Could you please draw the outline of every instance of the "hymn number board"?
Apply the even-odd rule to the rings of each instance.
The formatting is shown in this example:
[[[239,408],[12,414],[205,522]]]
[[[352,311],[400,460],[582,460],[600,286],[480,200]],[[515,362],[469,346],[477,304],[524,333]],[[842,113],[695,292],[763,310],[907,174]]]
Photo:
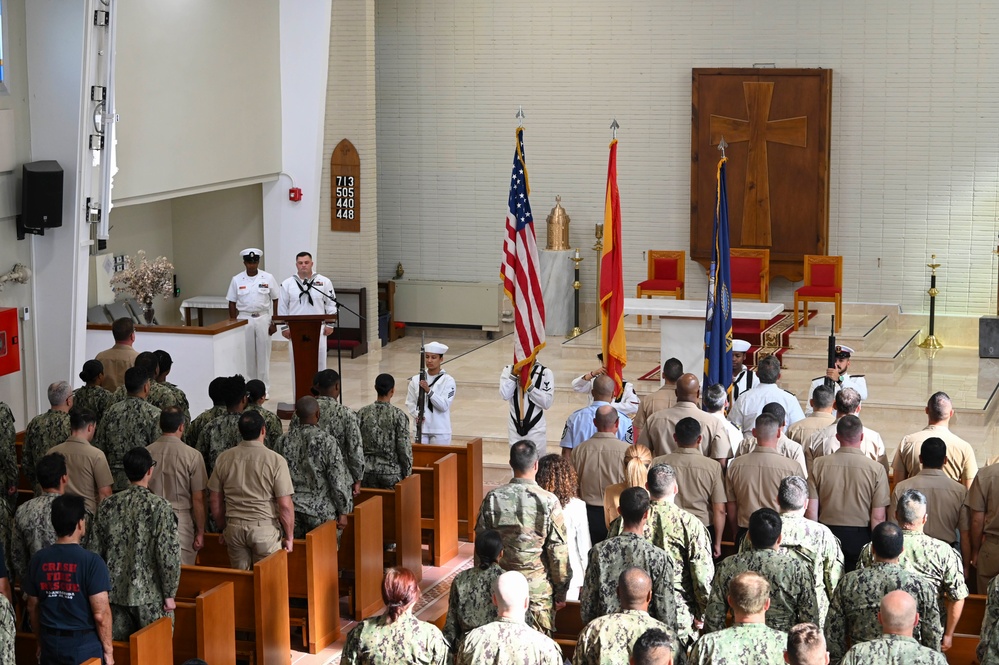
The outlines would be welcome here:
[[[358,152],[349,140],[343,139],[336,147],[331,156],[330,166],[331,188],[331,231],[360,232],[360,161]]]

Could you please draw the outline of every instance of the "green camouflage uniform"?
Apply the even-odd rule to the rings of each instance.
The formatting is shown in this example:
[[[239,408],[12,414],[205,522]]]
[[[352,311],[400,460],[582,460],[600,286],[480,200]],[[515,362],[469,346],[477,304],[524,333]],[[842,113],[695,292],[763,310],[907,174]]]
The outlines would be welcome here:
[[[11,410],[7,404],[0,400],[0,491],[8,500],[9,508],[14,509],[17,494],[8,494],[9,488],[18,486],[19,480],[19,472],[16,457],[16,430],[15,421]]]
[[[344,464],[340,450],[331,436],[314,425],[300,425],[279,438],[275,451],[282,455],[287,462],[294,489],[293,501],[295,510],[295,538],[302,538],[313,529],[353,510],[351,479]]]
[[[501,533],[504,547],[504,555],[500,563],[504,570],[521,572],[528,580],[530,591],[529,619],[535,627],[550,635],[553,624],[554,602],[564,602],[571,576],[567,539],[561,506],[556,496],[546,491],[529,479],[514,478],[507,484],[493,489],[482,499],[476,523],[476,535],[493,528]]]
[[[170,503],[143,487],[130,484],[128,488],[104,500],[98,509],[88,547],[102,557],[109,568],[111,583],[109,598],[112,610],[114,640],[127,640],[132,633],[168,614],[162,610],[165,598],[174,598],[179,586],[181,564],[177,520]]]
[[[24,579],[28,571],[28,566],[31,556],[41,549],[55,543],[56,535],[51,520],[51,507],[54,500],[60,495],[56,493],[46,492],[20,506],[15,515],[10,549],[13,566],[12,570],[19,579]]]
[[[981,665],[999,665],[999,631],[997,627],[999,623],[999,575],[990,582],[987,592],[987,607],[980,634],[980,643],[977,649],[977,655]]]
[[[69,413],[60,411],[50,410],[32,419],[25,430],[22,452],[22,469],[26,477],[33,488],[37,488],[36,469],[37,462],[53,447],[67,440],[71,434],[69,419]]]
[[[113,491],[125,489],[130,484],[124,472],[123,463],[124,455],[134,447],[147,446],[158,438],[161,433],[159,426],[160,409],[137,397],[131,397],[109,407],[97,430],[92,444],[104,452],[114,479]]]
[[[356,625],[348,634],[339,662],[343,665],[392,665],[404,663],[416,665],[447,665],[450,661],[449,649],[439,629],[432,624],[420,621],[409,612],[404,612],[393,624],[388,624],[384,615],[369,618]]]
[[[766,625],[775,630],[785,632],[798,623],[806,622],[817,623],[818,617],[814,581],[810,572],[803,563],[771,549],[759,549],[730,556],[718,566],[704,620],[704,633],[710,633],[724,630],[726,613],[729,607],[727,597],[729,583],[737,574],[747,571],[756,572],[766,579],[770,586],[770,607],[766,613]]]
[[[636,640],[646,631],[652,629],[662,630],[671,634],[672,628],[653,618],[646,612],[638,610],[622,610],[624,611],[603,616],[593,620],[583,629],[578,638],[573,658],[572,665],[628,665],[630,652]]]
[[[189,446],[197,448],[198,441],[201,431],[213,420],[218,417],[227,413],[227,408],[223,405],[217,405],[206,410],[197,416],[186,429],[183,439]]]
[[[15,663],[15,643],[16,623],[15,614],[12,606],[6,596],[0,594],[0,663],[7,663],[11,664]]]
[[[903,529],[904,549],[897,563],[905,569],[922,575],[930,581],[938,591],[940,616],[942,621],[946,618],[945,599],[953,601],[964,599],[970,594],[964,577],[963,564],[959,553],[948,544],[917,531]],[[873,562],[869,542],[862,550],[857,568],[869,567]]]
[[[834,592],[825,626],[827,645],[833,665],[837,664],[845,653],[847,637],[855,644],[876,639],[881,636],[882,630],[877,618],[882,598],[891,591],[903,590],[909,593],[916,601],[920,618],[913,634],[922,645],[935,650],[940,649],[943,632],[935,587],[923,576],[906,570],[894,563],[875,562],[871,566],[848,573],[842,579]]]
[[[280,418],[274,413],[259,405],[254,404],[246,406],[245,411],[256,411],[263,417],[265,426],[265,433],[264,444],[268,449],[275,450],[278,441],[282,436],[284,432]]]
[[[673,565],[665,551],[653,545],[642,537],[632,533],[625,532],[618,536],[600,542],[590,549],[583,585],[580,592],[581,618],[586,623],[598,617],[620,611],[620,606],[617,594],[618,578],[628,567],[638,567],[648,573],[653,585],[649,614],[669,626],[677,626],[677,594],[674,587]]]
[[[101,386],[84,386],[77,389],[74,393],[74,408],[88,410],[95,414],[99,423],[102,418],[104,413],[109,406],[116,401],[116,395],[110,392]]]
[[[499,564],[494,563],[483,569],[477,566],[459,573],[454,579],[451,586],[445,626],[443,632],[445,639],[455,653],[461,640],[469,631],[497,620],[497,608],[491,601],[493,582],[505,572]]]
[[[689,665],[784,665],[784,652],[787,646],[787,634],[760,623],[735,624],[731,627],[714,633],[703,635],[694,645],[687,660]]]
[[[673,565],[673,580],[678,600],[676,604],[678,636],[683,646],[687,646],[694,636],[692,623],[694,619],[702,620],[708,601],[715,571],[712,555],[712,544],[706,527],[695,516],[669,501],[651,501],[644,531],[645,537],[654,545],[665,551]],[[619,517],[610,526],[608,536],[617,536],[622,532],[623,519]]]
[[[564,665],[561,650],[557,643],[549,637],[533,629],[526,624],[512,619],[502,618],[475,629],[467,635],[460,646],[456,660],[456,665]]]
[[[844,557],[838,540],[826,526],[802,516],[781,514],[782,528],[779,552],[800,560],[811,571],[815,584],[815,592],[818,605],[819,619],[817,625],[822,626],[828,613],[829,600],[844,572]],[[744,552],[752,549],[751,538],[747,535],[740,544],[739,552]]]
[[[411,474],[413,455],[408,416],[404,411],[387,402],[375,402],[361,408],[357,413],[364,452],[364,472],[362,486],[390,489],[402,479]]]
[[[243,440],[238,428],[238,423],[242,413],[226,413],[214,419],[201,429],[195,448],[201,453],[205,461],[207,477],[211,477],[216,461],[222,453],[236,446]]]
[[[157,385],[161,385],[168,389],[172,395],[170,398],[164,398],[165,402],[161,404],[156,402],[151,402],[156,406],[163,409],[169,406],[173,406],[178,408],[183,412],[185,419],[185,425],[189,425],[191,421],[190,407],[189,402],[184,391],[174,384],[165,381]]]
[[[857,644],[846,653],[841,663],[847,665],[947,665],[947,658],[941,653],[920,645],[914,638],[889,634],[885,634],[880,638]]]
[[[0,504],[0,544],[2,544],[2,552],[4,564],[8,571],[8,576],[13,586],[14,580],[13,575],[15,574],[14,561],[12,554],[12,547],[14,524],[13,526],[14,519],[9,510],[2,504]]]
[[[364,469],[364,455],[362,441],[357,416],[352,410],[330,397],[321,396],[316,398],[319,403],[320,409],[318,427],[332,435],[339,445],[344,460],[350,473],[353,482],[358,482],[362,480]],[[292,419],[289,429],[299,426],[297,414]]]

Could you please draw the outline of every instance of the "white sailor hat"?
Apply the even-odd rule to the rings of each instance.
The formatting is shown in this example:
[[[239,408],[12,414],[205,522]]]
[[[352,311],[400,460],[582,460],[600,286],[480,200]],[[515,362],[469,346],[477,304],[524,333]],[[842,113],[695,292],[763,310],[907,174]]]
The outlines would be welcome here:
[[[262,250],[258,248],[246,248],[241,251],[240,254],[244,262],[258,262],[262,254]]]
[[[851,347],[844,345],[837,345],[835,348],[835,352],[837,357],[844,357],[848,358],[855,352]]]
[[[732,346],[733,352],[739,352],[744,353],[749,351],[751,345],[748,341],[737,339],[733,339]]]
[[[449,347],[445,345],[438,342],[432,342],[425,345],[424,349],[425,353],[437,354],[438,355],[443,355],[447,352]]]

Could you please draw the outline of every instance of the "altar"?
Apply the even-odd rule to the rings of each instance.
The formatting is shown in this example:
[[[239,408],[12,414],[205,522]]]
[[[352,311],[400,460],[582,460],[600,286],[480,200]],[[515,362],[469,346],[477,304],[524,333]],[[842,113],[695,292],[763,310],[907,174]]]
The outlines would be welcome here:
[[[644,317],[659,317],[661,334],[660,345],[660,364],[673,356],[681,361],[686,372],[692,373],[700,378],[703,374],[706,301],[635,298],[625,298],[624,311],[626,315],[640,315]],[[780,303],[762,303],[747,301],[733,301],[732,306],[732,319],[769,320],[784,311],[784,305]]]

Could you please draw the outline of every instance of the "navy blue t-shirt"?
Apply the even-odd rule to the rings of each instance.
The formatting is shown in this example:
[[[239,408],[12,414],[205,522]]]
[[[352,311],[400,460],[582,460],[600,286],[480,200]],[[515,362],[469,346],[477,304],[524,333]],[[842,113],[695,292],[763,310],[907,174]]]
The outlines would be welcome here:
[[[110,590],[110,579],[107,566],[99,555],[88,551],[77,544],[54,544],[40,550],[31,558],[27,576],[22,582],[22,588],[25,593],[39,599],[40,619],[43,629],[54,629],[70,631],[96,629],[90,604],[89,597]]]

